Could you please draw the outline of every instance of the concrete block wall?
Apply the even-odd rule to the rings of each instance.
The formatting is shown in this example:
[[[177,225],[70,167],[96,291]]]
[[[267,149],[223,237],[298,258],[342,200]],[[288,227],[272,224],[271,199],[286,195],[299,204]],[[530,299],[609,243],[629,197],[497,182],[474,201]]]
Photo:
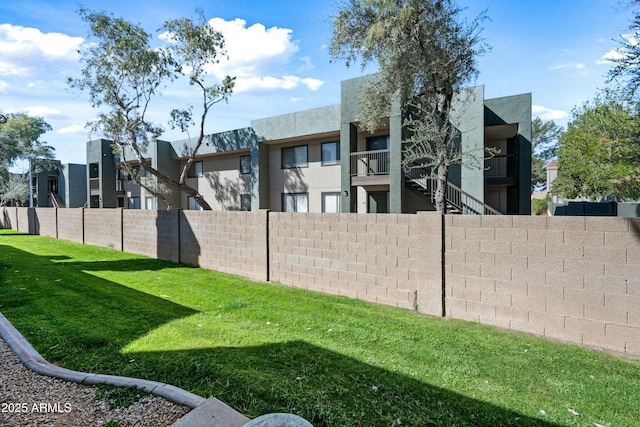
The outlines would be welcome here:
[[[84,235],[85,243],[97,246],[107,247],[119,250],[122,250],[122,223],[123,209],[84,209]]]
[[[34,212],[34,208],[18,208],[16,216],[16,230],[22,232],[30,233],[31,234],[35,234],[36,230],[35,229]]]
[[[549,337],[634,355],[640,355],[640,220],[625,218],[579,217],[480,216],[446,216],[445,223],[446,312],[447,316],[533,333]]]
[[[57,209],[43,208],[34,208],[35,213],[34,217],[35,221],[35,234],[37,234],[50,237],[57,238]]]
[[[52,234],[51,222],[56,217],[58,238],[82,242],[126,250],[241,275],[257,280],[269,280],[317,291],[418,310],[422,313],[458,318],[624,353],[635,357],[640,356],[640,218],[593,217],[468,216],[421,213],[414,215],[376,214],[298,214],[269,212],[127,211],[120,209],[57,209],[0,208],[2,226],[34,233],[38,222],[41,233]]]
[[[412,309],[416,308],[423,313],[441,315],[441,216],[425,214],[414,215],[378,214],[361,215],[357,214],[270,213],[269,229],[270,280],[302,288]]]
[[[180,211],[132,210],[123,210],[122,231],[122,247],[124,251],[176,262],[179,262],[178,224]]]
[[[256,280],[264,281],[268,279],[267,272],[267,242],[266,238],[268,210],[247,212],[217,211],[182,211],[180,226],[180,258],[181,262],[202,267],[244,276]]]
[[[17,229],[17,207],[3,207],[0,213],[0,228],[11,229]]]
[[[84,235],[83,231],[84,227],[83,223],[84,215],[84,209],[74,209],[68,208],[70,209],[57,209],[57,228],[58,238],[75,242],[82,243],[84,242]]]

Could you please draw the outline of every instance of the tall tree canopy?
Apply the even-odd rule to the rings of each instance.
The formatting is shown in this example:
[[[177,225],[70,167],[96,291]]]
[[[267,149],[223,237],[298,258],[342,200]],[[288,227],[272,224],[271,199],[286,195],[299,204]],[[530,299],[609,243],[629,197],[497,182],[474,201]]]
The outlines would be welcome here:
[[[84,21],[88,24],[95,42],[87,45],[81,57],[85,65],[80,78],[69,78],[70,87],[88,93],[93,107],[107,107],[91,125],[92,130],[100,133],[114,142],[114,151],[123,158],[125,171],[139,184],[151,193],[163,199],[171,209],[171,204],[167,197],[166,185],[181,191],[192,197],[204,209],[212,209],[198,190],[186,184],[187,174],[204,139],[205,120],[213,105],[229,98],[234,85],[234,78],[228,76],[219,82],[210,85],[208,70],[219,62],[221,56],[225,56],[223,36],[206,22],[200,10],[196,21],[185,18],[166,21],[160,31],[168,43],[160,48],[152,46],[152,36],[139,26],[120,18],[82,8],[79,12]],[[179,178],[169,176],[155,169],[144,157],[144,150],[147,144],[155,142],[163,131],[162,127],[148,119],[148,113],[164,86],[181,78],[186,78],[189,84],[196,87],[200,94],[199,116],[197,125],[198,135],[185,164]],[[194,123],[192,107],[187,107],[170,111],[170,124],[185,131]],[[142,169],[147,172],[146,177],[139,176],[126,157],[131,152]]]
[[[479,35],[484,14],[469,22],[461,18],[461,10],[453,0],[348,0],[340,3],[333,24],[331,54],[334,58],[345,60],[348,65],[360,61],[363,68],[372,61],[377,63],[380,72],[372,78],[361,94],[361,125],[365,130],[372,131],[379,127],[395,97],[400,97],[406,119],[404,125],[412,135],[405,143],[403,164],[405,168],[418,167],[430,170],[433,176],[437,176],[436,209],[445,211],[444,195],[449,167],[462,161],[462,157],[455,145],[457,130],[451,123],[455,97],[463,88],[474,80],[478,73],[476,57],[484,52],[485,46]]]
[[[59,163],[55,161],[54,148],[40,139],[45,133],[51,130],[51,126],[41,118],[29,116],[23,113],[5,115],[0,124],[0,198],[7,200],[20,199],[15,195],[24,194],[24,187],[17,177],[11,177],[10,170],[19,160],[29,160],[29,165],[34,171],[51,170],[59,167]]]
[[[633,18],[629,27],[631,34],[621,35],[620,45],[615,56],[610,60],[615,64],[608,74],[609,82],[620,80],[624,81],[622,88],[628,97],[632,98],[637,96],[640,83],[640,9],[633,10]],[[640,0],[631,0],[630,6],[640,7]]]
[[[582,106],[574,109],[566,132],[560,136],[558,152],[559,164],[559,174],[553,184],[552,193],[568,198],[584,197],[596,200],[605,197],[636,200],[640,198],[640,119],[637,108],[609,92],[604,92]]]
[[[543,121],[540,117],[536,117],[532,122],[532,189],[546,189],[546,166],[557,155],[558,139],[563,132],[563,128],[555,123],[553,120]]]

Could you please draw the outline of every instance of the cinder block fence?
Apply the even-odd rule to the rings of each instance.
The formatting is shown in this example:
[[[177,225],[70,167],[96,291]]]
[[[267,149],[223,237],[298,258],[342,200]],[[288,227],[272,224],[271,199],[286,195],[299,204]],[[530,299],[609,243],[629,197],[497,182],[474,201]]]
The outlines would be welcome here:
[[[241,275],[256,280],[277,282],[296,287],[412,309],[426,314],[456,318],[527,332],[640,357],[640,219],[591,217],[468,216],[421,213],[416,215],[390,214],[328,214],[257,212],[151,211],[147,210],[24,208],[0,209],[0,227],[110,248]]]

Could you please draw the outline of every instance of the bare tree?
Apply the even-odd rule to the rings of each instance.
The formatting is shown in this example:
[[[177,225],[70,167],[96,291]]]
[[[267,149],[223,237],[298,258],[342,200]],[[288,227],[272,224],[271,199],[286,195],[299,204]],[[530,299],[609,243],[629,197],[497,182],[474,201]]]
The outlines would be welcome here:
[[[214,105],[227,100],[233,90],[234,78],[228,76],[218,83],[208,84],[208,70],[219,62],[219,58],[225,55],[223,36],[206,22],[202,11],[198,11],[198,22],[185,18],[167,21],[160,30],[168,43],[160,48],[151,47],[151,35],[142,28],[123,19],[81,8],[79,12],[84,21],[89,25],[91,34],[97,41],[86,47],[81,60],[85,63],[81,78],[69,78],[70,87],[89,94],[91,104],[96,108],[106,106],[108,111],[100,113],[97,120],[90,124],[92,131],[101,133],[114,142],[114,152],[121,156],[126,173],[149,192],[162,199],[172,208],[168,199],[169,187],[183,192],[194,199],[204,210],[211,210],[210,206],[197,189],[186,184],[186,177],[204,140],[204,127],[207,116]],[[197,126],[199,134],[178,179],[169,176],[153,167],[144,156],[146,146],[153,142],[162,134],[162,127],[149,121],[147,114],[163,86],[180,78],[187,78],[190,85],[197,87],[201,95],[201,108]],[[192,107],[171,111],[171,124],[185,131],[194,124]],[[126,157],[130,151],[145,174],[138,174]]]

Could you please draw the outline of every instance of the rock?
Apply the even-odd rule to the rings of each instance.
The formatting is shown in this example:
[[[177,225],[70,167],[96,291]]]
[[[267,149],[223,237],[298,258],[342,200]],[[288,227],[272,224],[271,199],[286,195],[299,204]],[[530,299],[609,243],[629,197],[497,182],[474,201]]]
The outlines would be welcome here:
[[[242,427],[313,427],[313,425],[303,418],[292,414],[287,414],[278,413],[274,414],[267,414],[254,419]]]

